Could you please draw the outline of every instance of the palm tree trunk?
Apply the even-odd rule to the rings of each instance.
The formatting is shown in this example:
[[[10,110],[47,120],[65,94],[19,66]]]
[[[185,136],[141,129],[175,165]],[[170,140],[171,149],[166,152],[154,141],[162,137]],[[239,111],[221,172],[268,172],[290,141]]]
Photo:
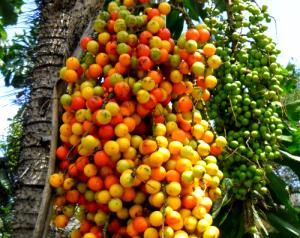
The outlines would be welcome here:
[[[32,233],[34,228],[42,198],[42,194],[44,186],[47,181],[46,175],[50,151],[51,133],[52,97],[53,88],[58,78],[58,72],[65,60],[75,48],[83,31],[93,17],[100,3],[96,0],[44,0],[42,6],[38,39],[35,55],[36,64],[32,74],[30,99],[25,111],[25,122],[24,126],[25,136],[23,140],[20,158],[20,165],[17,172],[19,179],[19,185],[16,191],[16,201],[14,207],[13,237],[23,238],[32,237]]]

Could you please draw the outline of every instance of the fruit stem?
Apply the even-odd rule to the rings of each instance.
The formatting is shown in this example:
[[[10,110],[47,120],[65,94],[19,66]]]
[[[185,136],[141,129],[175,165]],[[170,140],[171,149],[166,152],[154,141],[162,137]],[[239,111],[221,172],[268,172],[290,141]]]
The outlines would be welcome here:
[[[170,4],[172,8],[182,13],[183,16],[188,26],[188,28],[193,28],[195,27],[190,17],[189,18],[189,14],[187,13],[183,7],[177,6],[173,4]]]
[[[230,101],[230,106],[232,110],[235,121],[236,124],[237,122],[237,121],[235,113],[233,107],[232,102],[228,94],[229,103]]]
[[[210,125],[212,131],[216,138],[218,135],[215,129],[211,123],[211,119],[210,119],[208,114],[206,105],[204,100],[202,99],[201,98],[201,103],[203,107],[203,111],[207,120],[207,121]]]
[[[162,191],[164,195],[164,200],[162,210],[163,219],[164,219],[162,226],[162,237],[160,238],[164,238],[164,233],[165,223],[166,209],[167,205],[167,201],[166,199],[168,195],[167,196],[166,188],[166,184],[164,183],[162,183]]]
[[[111,214],[112,213],[109,213],[107,219],[105,223],[102,231],[103,235],[104,238],[108,237],[107,236],[107,229],[108,227]]]
[[[72,146],[68,153],[66,157],[68,158],[66,159],[71,161],[73,160],[69,157],[70,155],[73,151],[81,142],[80,140],[78,143]],[[87,136],[90,132],[90,131],[95,124],[95,122],[92,122],[87,130],[82,136],[83,137]]]
[[[227,14],[227,18],[229,26],[229,34],[227,34],[231,36],[235,31],[234,25],[234,21],[232,13],[231,7],[233,3],[232,4],[232,0],[225,0],[225,6]],[[233,39],[232,40],[232,51],[235,52],[238,41]]]

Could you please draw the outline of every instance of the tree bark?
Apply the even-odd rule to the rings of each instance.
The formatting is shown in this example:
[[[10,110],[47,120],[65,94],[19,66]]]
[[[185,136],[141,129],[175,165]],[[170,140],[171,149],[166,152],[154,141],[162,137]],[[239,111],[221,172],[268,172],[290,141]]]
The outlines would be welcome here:
[[[19,177],[19,185],[15,192],[16,199],[14,207],[13,237],[24,238],[31,237],[34,229],[41,201],[44,186],[47,181],[46,175],[50,152],[51,134],[52,96],[53,88],[58,78],[58,71],[62,67],[65,60],[75,48],[83,31],[91,19],[93,19],[100,3],[96,0],[44,0],[42,6],[38,39],[35,54],[36,64],[31,77],[31,92],[29,102],[25,109],[24,127],[25,135],[22,144],[20,159],[20,165],[17,172],[17,177]]]

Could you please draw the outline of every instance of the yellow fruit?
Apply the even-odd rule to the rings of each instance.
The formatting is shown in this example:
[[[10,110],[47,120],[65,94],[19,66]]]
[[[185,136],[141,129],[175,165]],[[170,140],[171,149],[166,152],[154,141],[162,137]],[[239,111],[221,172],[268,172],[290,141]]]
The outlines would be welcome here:
[[[178,210],[181,206],[181,199],[179,197],[169,196],[168,195],[166,202],[169,207],[170,207],[174,210]]]
[[[157,136],[156,139],[156,141],[158,145],[158,147],[162,147],[167,148],[168,144],[169,143],[167,138],[164,136]]]
[[[150,178],[151,174],[151,168],[150,166],[145,164],[141,164],[141,166],[140,164],[136,170],[136,175],[140,180],[145,182],[146,181]]]
[[[194,233],[195,229],[196,231],[198,221],[197,218],[196,218],[193,216],[189,216],[184,219],[184,224],[185,230],[189,232],[190,233]]]
[[[155,211],[151,213],[149,217],[149,221],[152,226],[157,227],[161,226],[164,222],[164,218],[162,213],[159,211]]]
[[[173,228],[169,226],[165,226],[165,227],[160,229],[159,234],[160,238],[173,238],[174,236],[174,232]]]
[[[199,140],[198,143],[199,143],[197,148],[197,152],[198,152],[200,156],[205,156],[209,155],[210,151],[210,147],[209,144],[208,144],[205,142],[201,140]]]
[[[96,193],[95,194],[95,201],[100,204],[108,204],[108,203],[111,198],[111,196],[108,190],[103,190],[101,191],[100,191]]]
[[[148,228],[144,231],[144,233],[143,238],[157,238],[159,237],[158,232],[155,228],[151,227],[150,227]]]
[[[196,138],[194,139],[200,140],[202,136],[204,133],[204,129],[202,125],[198,124],[197,124],[193,126],[192,131],[192,135]]]
[[[117,212],[123,208],[123,205],[121,199],[117,198],[113,198],[109,201],[108,206],[109,210],[113,212]]]
[[[161,186],[160,182],[159,182],[155,180],[151,179],[147,181],[145,185],[146,192],[150,194],[154,194],[160,191],[161,187]]]
[[[125,137],[128,133],[128,126],[124,123],[120,123],[115,127],[114,131],[116,136],[121,137]]]
[[[162,207],[165,199],[164,193],[162,192],[158,192],[158,193],[150,195],[149,200],[150,204],[155,207],[160,208]]]
[[[131,141],[131,145],[135,148],[138,149],[140,144],[144,141],[143,140],[141,136],[137,135],[133,135],[130,140]]]
[[[94,90],[93,87],[85,87],[83,88],[81,93],[84,98],[85,99],[87,100],[91,98],[91,96],[92,98],[94,94]]]
[[[217,83],[218,82],[216,77],[212,75],[208,75],[205,79],[205,84],[207,88],[212,89],[216,87]]]
[[[120,198],[123,194],[124,190],[122,186],[119,184],[114,184],[109,188],[109,192],[112,197],[116,198]]]
[[[134,179],[133,172],[131,169],[126,169],[121,175],[120,179],[120,183],[123,187],[127,188],[125,187],[132,187],[134,183]]]
[[[155,125],[154,132],[154,136],[164,136],[166,133],[167,129],[165,125],[161,123],[159,123]]]
[[[109,102],[105,105],[105,109],[110,112],[111,115],[114,116],[119,113],[120,109],[119,105],[115,102]]]
[[[171,154],[174,155],[179,155],[181,152],[181,148],[182,150],[183,144],[181,142],[177,141],[171,141],[168,146],[168,148]]]
[[[129,149],[130,145],[130,140],[127,138],[125,137],[121,137],[117,139],[116,142],[118,143],[119,147],[119,151],[121,152],[125,152]]]
[[[180,183],[176,182],[172,182],[166,185],[166,191],[168,195],[173,196],[178,196],[181,192],[182,189]]]
[[[207,173],[212,176],[217,175],[219,169],[217,164],[213,163],[210,163],[206,165],[205,170],[206,168],[206,173]]]
[[[225,137],[221,136],[220,136],[216,137],[216,138],[215,142],[217,146],[223,148],[227,145],[227,141]]]
[[[102,109],[100,111],[99,109],[96,113],[96,119],[100,124],[104,125],[108,124],[111,120],[112,116],[110,112],[108,110]]]
[[[165,162],[169,160],[171,156],[170,152],[167,148],[161,147],[163,148],[159,148],[158,151],[163,157],[163,162]]]
[[[218,228],[214,226],[209,226],[211,227],[208,227],[206,231],[203,234],[203,238],[218,238],[220,233]]]
[[[181,208],[179,212],[181,216],[184,220],[186,217],[192,216],[190,215],[192,214],[191,210],[183,208],[182,210]]]
[[[160,26],[159,22],[152,19],[153,20],[150,20],[147,24],[147,30],[151,32],[153,34],[157,33],[161,27]]]
[[[107,219],[107,216],[103,211],[99,210],[98,211],[95,215],[94,218],[94,222],[99,226],[104,225]]]
[[[176,231],[173,238],[188,238],[188,234],[184,231],[183,230],[179,230],[177,231]]]
[[[96,238],[96,235],[90,232],[85,234],[84,234],[83,238]]]
[[[64,190],[70,190],[76,183],[75,179],[71,178],[66,178],[63,183],[63,186]]]
[[[120,150],[119,144],[116,142],[112,140],[110,140],[105,143],[103,148],[106,153],[111,156],[118,154]]]
[[[161,13],[161,14],[166,15],[168,15],[170,13],[171,9],[171,7],[169,3],[165,2],[161,2],[158,7],[158,8]]]
[[[136,156],[137,155],[137,151],[134,147],[130,147],[125,151],[124,150],[123,155],[124,159],[133,160]]]
[[[202,219],[198,221],[197,227],[197,231],[200,233],[201,233],[207,230],[208,227],[210,226],[208,221],[206,219]]]

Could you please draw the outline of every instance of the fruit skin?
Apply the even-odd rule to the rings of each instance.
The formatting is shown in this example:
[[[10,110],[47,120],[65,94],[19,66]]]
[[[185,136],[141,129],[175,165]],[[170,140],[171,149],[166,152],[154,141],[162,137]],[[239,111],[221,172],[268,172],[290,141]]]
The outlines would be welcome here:
[[[49,179],[49,182],[52,187],[57,188],[61,186],[63,184],[64,180],[64,175],[61,173],[54,173],[56,174],[52,174]]]
[[[59,228],[63,228],[66,227],[69,221],[69,218],[66,216],[62,214],[57,216],[56,216],[54,220],[54,222],[55,226]]]

